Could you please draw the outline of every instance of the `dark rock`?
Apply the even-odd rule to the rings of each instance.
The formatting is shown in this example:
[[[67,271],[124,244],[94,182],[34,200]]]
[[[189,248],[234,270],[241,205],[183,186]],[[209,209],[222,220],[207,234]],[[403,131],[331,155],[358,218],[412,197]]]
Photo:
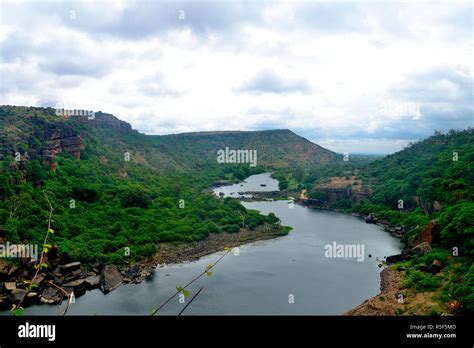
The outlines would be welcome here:
[[[101,275],[101,289],[105,294],[113,290],[119,286],[122,282],[122,277],[117,266],[115,265],[106,265],[103,269]]]
[[[55,284],[60,286],[64,283],[65,277],[61,275],[59,276],[55,276],[53,281],[54,283]]]
[[[58,292],[58,291],[51,287],[49,287],[44,290],[41,295],[41,302],[49,304],[58,303],[60,300],[60,295]]]
[[[368,223],[375,223],[375,219],[376,221],[374,213],[369,213],[367,217],[365,218],[365,222]]]
[[[11,302],[16,302],[21,301],[27,292],[25,289],[15,289],[11,291],[11,293],[10,298]]]
[[[410,258],[414,253],[411,249],[404,249],[401,254],[394,255],[388,256],[386,258],[386,262],[390,264],[391,263],[395,263],[399,262],[404,261]]]
[[[63,274],[67,274],[80,269],[81,263],[79,262],[71,262],[73,263],[69,263],[62,266],[62,270]]]
[[[443,265],[440,261],[436,260],[433,260],[431,264],[428,266],[427,271],[433,274],[439,273],[443,267]]]
[[[133,278],[138,277],[141,275],[141,268],[138,266],[134,266],[129,268],[124,272],[124,275],[129,278]]]
[[[85,293],[87,289],[87,284],[85,283],[85,279],[80,279],[67,283],[63,284],[63,287],[73,289],[75,296],[79,296]],[[67,291],[70,292],[72,291]]]

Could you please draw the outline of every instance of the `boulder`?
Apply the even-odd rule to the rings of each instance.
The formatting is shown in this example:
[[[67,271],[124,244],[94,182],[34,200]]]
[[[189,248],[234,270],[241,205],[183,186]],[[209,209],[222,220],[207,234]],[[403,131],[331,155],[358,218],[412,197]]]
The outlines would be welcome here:
[[[116,265],[106,265],[103,269],[101,275],[101,289],[105,294],[113,290],[119,286],[122,282],[122,277],[118,268]]]
[[[440,261],[436,260],[433,260],[431,264],[428,266],[427,271],[433,274],[440,272],[443,267],[443,265]]]
[[[424,255],[424,254],[432,251],[431,245],[429,243],[425,242],[424,242],[420,244],[419,244],[412,248],[413,252],[418,255]]]
[[[399,254],[388,256],[386,258],[386,262],[390,264],[399,262],[404,261],[410,258],[414,253],[411,249],[406,248],[406,249],[403,250],[401,254]]]
[[[51,287],[49,287],[44,290],[41,295],[41,301],[44,303],[52,304],[60,301],[60,295],[58,292],[58,291]]]
[[[22,300],[27,292],[26,290],[22,289],[15,289],[11,291],[11,295],[10,296],[11,302],[17,302]]]
[[[367,217],[365,218],[365,222],[368,223],[376,223],[377,221],[376,217],[375,219],[375,214],[373,213],[369,213]]]
[[[73,262],[66,264],[62,266],[62,270],[64,274],[67,274],[77,270],[80,269],[81,263],[79,262]]]
[[[98,288],[100,286],[101,280],[101,276],[99,275],[94,275],[96,274],[89,276],[84,280],[84,281],[87,287],[90,289]]]
[[[84,294],[87,289],[87,284],[85,284],[85,279],[80,279],[67,283],[63,284],[63,287],[67,288],[71,288],[73,290],[75,295],[78,296]]]
[[[4,285],[6,290],[11,291],[12,291],[16,289],[16,282],[5,282]]]

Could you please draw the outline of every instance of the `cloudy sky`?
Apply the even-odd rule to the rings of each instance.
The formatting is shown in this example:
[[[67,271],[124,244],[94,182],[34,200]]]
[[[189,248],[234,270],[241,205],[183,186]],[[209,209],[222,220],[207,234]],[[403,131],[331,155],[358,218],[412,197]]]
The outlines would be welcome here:
[[[135,129],[148,134],[162,134],[206,130],[254,130],[286,128],[335,151],[389,153],[399,150],[409,142],[428,136],[435,130],[466,128],[474,125],[473,108],[473,3],[457,1],[419,2],[367,1],[363,2],[279,1],[91,1],[79,2],[3,1],[0,7],[0,104],[26,105],[77,108],[108,112],[132,124]]]

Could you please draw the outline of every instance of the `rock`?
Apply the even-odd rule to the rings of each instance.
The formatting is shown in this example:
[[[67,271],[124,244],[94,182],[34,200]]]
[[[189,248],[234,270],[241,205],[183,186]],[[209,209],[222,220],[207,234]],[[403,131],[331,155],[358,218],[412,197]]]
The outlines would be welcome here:
[[[17,273],[18,268],[10,263],[4,260],[0,260],[0,282],[8,280],[16,271]]]
[[[432,249],[429,243],[425,242],[420,244],[419,244],[412,248],[413,252],[418,255],[424,255],[424,254],[432,251]]]
[[[45,279],[45,275],[43,274],[39,274],[37,275],[32,279],[32,283],[38,284],[38,285]]]
[[[65,277],[61,275],[59,276],[55,276],[53,281],[54,283],[55,284],[60,286],[64,283]]]
[[[437,220],[431,220],[422,231],[416,237],[413,244],[416,245],[423,244],[421,243],[426,243],[430,244],[434,242],[438,242],[441,230],[441,226],[435,221]]]
[[[407,248],[401,251],[403,252],[400,254],[388,256],[386,258],[386,262],[390,264],[399,262],[404,261],[410,258],[414,253],[412,249]]]
[[[365,222],[368,223],[375,223],[375,217],[374,213],[369,213],[367,217],[365,218]]]
[[[67,282],[71,282],[80,278],[79,275],[72,275],[71,273],[71,275],[64,277],[64,282],[69,283]]]
[[[60,295],[54,288],[50,287],[48,288],[46,288],[41,295],[41,301],[44,303],[50,303],[48,304],[56,303],[60,301]]]
[[[79,279],[68,283],[64,283],[63,286],[65,287],[69,287],[76,288],[80,286],[84,283],[85,279]]]
[[[63,284],[63,287],[73,289],[75,295],[78,296],[79,296],[85,293],[87,289],[87,284],[85,284],[85,279],[80,279],[67,283]]]
[[[85,278],[85,280],[84,281],[89,288],[91,289],[98,288],[100,285],[101,278],[100,275],[95,275],[95,274]]]
[[[81,263],[79,262],[72,262],[62,266],[63,273],[68,274],[66,273],[70,273],[76,270],[80,269]]]
[[[428,266],[427,271],[433,274],[440,272],[443,267],[443,265],[440,261],[436,260],[433,260],[431,264]]]
[[[11,293],[10,298],[12,302],[17,302],[22,300],[27,292],[26,290],[22,289],[13,289]]]
[[[138,266],[135,266],[128,268],[125,273],[126,276],[130,278],[132,278],[139,277],[141,274],[141,268]]]
[[[122,277],[117,266],[115,265],[106,265],[103,269],[101,275],[101,289],[105,294],[113,290],[119,286],[122,282]]]
[[[16,282],[5,282],[4,285],[5,285],[5,289],[9,291],[12,291],[16,289]]]
[[[27,294],[27,298],[33,298],[38,296],[38,293],[34,292],[30,292]]]
[[[81,274],[81,270],[79,269],[72,271],[72,275],[77,276],[79,276]]]
[[[14,265],[12,265],[9,270],[8,272],[8,276],[10,277],[14,275],[18,272],[18,267]]]

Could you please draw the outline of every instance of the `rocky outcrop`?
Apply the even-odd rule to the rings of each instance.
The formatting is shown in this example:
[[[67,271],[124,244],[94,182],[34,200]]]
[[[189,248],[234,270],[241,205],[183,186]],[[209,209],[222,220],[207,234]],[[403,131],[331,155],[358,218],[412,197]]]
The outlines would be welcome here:
[[[115,117],[115,116],[100,111],[94,114],[94,118],[85,120],[87,123],[95,127],[99,127],[103,128],[112,129],[118,132],[123,133],[136,132],[138,131],[133,130],[130,124]]]
[[[62,152],[68,152],[76,159],[80,159],[81,152],[85,147],[81,136],[77,134],[75,130],[62,127],[61,128],[54,126],[46,129],[43,136],[45,142],[41,150],[43,162],[50,165],[53,165],[55,156]]]
[[[442,207],[442,206],[441,202],[434,200],[436,201],[425,201],[419,197],[417,196],[413,196],[413,198],[419,207],[421,207],[426,215],[430,215],[435,212],[439,211]]]
[[[441,230],[441,226],[435,221],[437,220],[431,220],[425,228],[416,237],[413,243],[415,245],[421,244],[422,243],[426,243],[430,244],[438,242],[439,240]]]
[[[117,266],[115,265],[106,265],[103,269],[101,275],[101,289],[105,294],[113,290],[119,286],[122,282],[123,280],[120,272]]]

